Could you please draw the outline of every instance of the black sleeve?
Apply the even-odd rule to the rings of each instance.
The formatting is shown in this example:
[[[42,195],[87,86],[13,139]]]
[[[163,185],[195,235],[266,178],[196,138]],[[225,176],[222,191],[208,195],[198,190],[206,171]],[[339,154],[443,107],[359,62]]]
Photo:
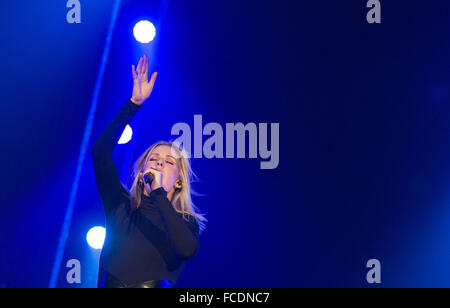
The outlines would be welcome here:
[[[161,187],[150,193],[150,197],[155,203],[160,211],[166,229],[172,246],[180,257],[184,259],[189,259],[194,257],[198,248],[198,241],[199,227],[197,221],[189,214],[189,221],[186,221],[173,207],[167,197],[167,192]]]
[[[125,127],[136,113],[139,111],[140,107],[129,100],[120,110],[113,120],[108,125],[95,142],[92,149],[92,155],[95,178],[98,191],[106,213],[108,213],[116,207],[122,200],[125,196],[126,190],[120,181],[117,169],[113,159],[113,151]]]

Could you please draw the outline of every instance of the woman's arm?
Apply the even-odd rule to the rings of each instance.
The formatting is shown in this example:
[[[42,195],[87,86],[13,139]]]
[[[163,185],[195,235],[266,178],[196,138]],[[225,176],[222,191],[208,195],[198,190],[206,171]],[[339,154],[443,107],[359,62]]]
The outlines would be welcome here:
[[[156,73],[153,73],[151,81],[147,83],[148,59],[145,55],[140,60],[136,71],[133,64],[132,69],[134,83],[133,90],[133,94],[129,101],[123,106],[115,117],[100,135],[94,144],[92,150],[92,154],[96,183],[103,204],[107,212],[113,209],[120,202],[123,195],[124,189],[120,181],[117,169],[113,159],[113,151],[125,127],[139,110],[143,103],[150,95],[152,91],[156,77]]]
[[[150,192],[150,197],[155,203],[159,209],[172,246],[180,257],[184,259],[190,259],[196,254],[198,247],[198,241],[199,227],[194,218],[190,217],[190,222],[185,221],[173,207],[167,197],[167,192],[161,187]]]
[[[99,194],[106,212],[110,212],[112,210],[119,204],[123,197],[123,191],[124,189],[120,181],[118,171],[113,159],[113,151],[125,127],[140,108],[129,100],[120,110],[113,120],[110,122],[95,142],[92,149],[92,155],[95,178]]]

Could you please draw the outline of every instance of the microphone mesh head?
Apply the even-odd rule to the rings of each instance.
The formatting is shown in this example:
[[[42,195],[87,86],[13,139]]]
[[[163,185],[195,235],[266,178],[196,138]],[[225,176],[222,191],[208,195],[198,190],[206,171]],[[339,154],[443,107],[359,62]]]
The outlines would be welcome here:
[[[145,182],[149,184],[153,179],[154,175],[153,177],[153,174],[149,173],[147,174],[145,174],[144,177]]]

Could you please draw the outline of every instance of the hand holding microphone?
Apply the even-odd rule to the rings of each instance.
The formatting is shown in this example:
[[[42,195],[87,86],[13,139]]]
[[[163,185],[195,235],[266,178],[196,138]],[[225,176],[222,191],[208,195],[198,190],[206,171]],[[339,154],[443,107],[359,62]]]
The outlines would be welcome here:
[[[144,178],[144,180],[147,184],[151,184],[152,180],[153,182],[154,176],[152,173],[148,173],[146,174],[145,174],[143,178]]]
[[[163,173],[156,169],[152,168],[148,169],[145,173],[144,171],[143,177],[145,186],[151,191],[155,190],[161,187],[162,187],[163,178]]]

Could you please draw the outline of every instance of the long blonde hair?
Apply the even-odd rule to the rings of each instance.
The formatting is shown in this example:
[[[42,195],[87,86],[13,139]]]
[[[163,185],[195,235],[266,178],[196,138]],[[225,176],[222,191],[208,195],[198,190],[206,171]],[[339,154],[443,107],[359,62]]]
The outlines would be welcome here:
[[[162,145],[170,146],[176,157],[179,174],[179,179],[181,182],[181,188],[175,188],[171,201],[172,205],[177,212],[183,215],[183,219],[188,220],[185,215],[192,215],[199,225],[200,233],[206,228],[205,222],[208,221],[191,200],[191,195],[201,195],[192,190],[191,183],[199,180],[191,168],[190,161],[184,149],[181,148],[179,144],[172,142],[159,141],[149,147],[138,159],[134,164],[133,171],[131,175],[132,185],[130,189],[130,199],[131,207],[134,211],[140,206],[142,194],[144,190],[144,185],[140,185],[139,180],[139,174],[143,169],[149,157],[155,148]]]

